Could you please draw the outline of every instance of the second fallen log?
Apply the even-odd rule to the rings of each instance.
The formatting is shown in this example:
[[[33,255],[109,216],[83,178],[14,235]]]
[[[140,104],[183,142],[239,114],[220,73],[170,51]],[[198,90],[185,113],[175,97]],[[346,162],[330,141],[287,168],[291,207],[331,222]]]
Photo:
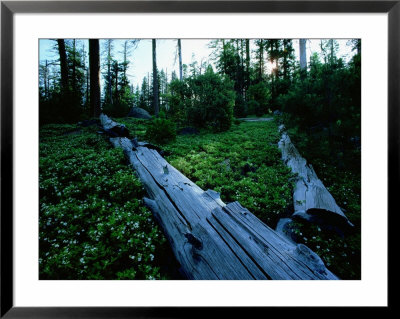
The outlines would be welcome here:
[[[279,129],[282,135],[278,145],[282,153],[282,159],[292,172],[297,175],[294,188],[293,199],[294,212],[292,217],[297,217],[318,224],[335,227],[342,229],[354,226],[348,219],[336,202],[334,198],[326,188],[318,177],[312,166],[308,164],[306,160],[302,157],[292,142],[282,124]]]

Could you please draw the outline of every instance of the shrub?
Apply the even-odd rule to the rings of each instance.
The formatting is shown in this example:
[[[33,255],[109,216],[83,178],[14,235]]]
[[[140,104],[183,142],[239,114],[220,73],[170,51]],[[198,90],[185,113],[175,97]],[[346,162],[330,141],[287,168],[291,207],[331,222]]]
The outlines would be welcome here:
[[[233,117],[233,109],[235,102],[235,93],[233,90],[233,82],[226,78],[215,73],[210,66],[203,75],[196,74],[181,81],[176,80],[171,82],[170,111],[171,116],[181,124],[192,125],[197,127],[210,128],[214,131],[225,131],[229,129],[231,125]]]
[[[108,116],[115,117],[124,117],[128,114],[130,109],[130,105],[124,102],[116,102],[118,103],[110,104],[105,104],[103,107],[103,113],[107,114]]]
[[[235,105],[234,109],[234,113],[236,117],[244,117],[246,114],[246,102],[242,94],[236,94]]]
[[[166,119],[161,112],[159,117],[154,119],[149,125],[146,131],[145,136],[149,141],[159,144],[165,144],[176,139],[176,128],[175,123],[168,119]]]
[[[113,98],[115,99],[111,105],[108,101],[108,103],[104,103],[103,108],[103,113],[104,113],[112,117],[124,117],[128,114],[131,107],[133,106],[134,102],[134,98],[128,86],[124,86],[126,87],[122,87],[120,91],[118,92],[118,96]]]
[[[85,110],[81,104],[79,99],[79,95],[72,92],[68,92],[64,94],[58,93],[53,93],[51,97],[46,100],[40,97],[39,104],[39,120],[41,125],[52,123],[73,123],[83,119],[87,117],[87,114],[85,114]]]
[[[271,98],[271,93],[265,82],[261,82],[250,86],[248,90],[249,103],[252,102],[252,107],[254,108],[254,112],[257,116],[261,116],[266,113],[270,104]],[[254,103],[255,102],[259,103],[258,104],[258,105]]]
[[[259,113],[260,105],[258,102],[254,100],[250,100],[247,104],[247,113],[250,115]]]

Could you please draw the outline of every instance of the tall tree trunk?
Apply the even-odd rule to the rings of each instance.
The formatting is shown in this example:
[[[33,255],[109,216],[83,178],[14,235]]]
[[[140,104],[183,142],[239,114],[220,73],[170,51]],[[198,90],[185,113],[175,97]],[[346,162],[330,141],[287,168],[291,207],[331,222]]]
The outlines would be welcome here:
[[[327,62],[327,56],[323,40],[321,38],[320,43],[320,49],[323,55],[324,60],[324,64],[328,63]]]
[[[112,61],[111,54],[111,39],[109,39],[108,42],[108,46],[107,65],[108,71],[107,75],[108,87],[108,91],[109,101],[111,105],[113,103],[112,94],[111,75],[111,59]]]
[[[77,40],[73,39],[73,53],[72,70],[72,87],[74,92],[76,92],[76,41]]]
[[[89,77],[90,71],[89,73],[89,69],[87,66],[86,71],[86,105],[88,105],[89,97],[89,92],[90,92],[89,88],[90,84],[89,81]]]
[[[360,55],[361,53],[361,39],[357,39],[356,41],[356,45],[357,55]]]
[[[124,43],[124,55],[123,72],[123,84],[124,88],[128,83],[127,78],[126,72],[127,74],[127,70],[128,60],[127,62],[128,54],[128,48],[129,40],[126,40]]]
[[[242,84],[240,76],[241,58],[240,54],[239,39],[235,39],[236,49],[236,76],[235,74],[236,80],[234,81],[238,84],[235,84],[238,93],[241,94],[242,94]]]
[[[119,99],[118,94],[118,63],[116,60],[115,65],[116,65],[115,74],[115,99],[117,103]]]
[[[86,81],[85,98],[85,108],[88,107],[89,97],[89,68],[87,64],[86,54],[85,45],[83,45],[82,53],[84,64],[84,69],[86,73],[85,75]]]
[[[247,89],[249,88],[250,84],[250,44],[249,39],[246,39],[246,97],[247,95]]]
[[[260,40],[259,53],[259,79],[261,80],[263,78],[264,64],[264,42],[261,38]]]
[[[240,48],[241,54],[241,85],[242,95],[244,98],[245,94],[245,72],[244,65],[245,61],[244,44],[245,43],[244,39],[242,39],[240,40],[240,44],[241,50]]]
[[[62,92],[65,93],[68,91],[68,68],[66,51],[64,39],[57,39],[58,47],[60,58],[61,79],[61,84]]]
[[[100,69],[99,44],[99,39],[89,39],[89,56],[90,78],[90,114],[98,118],[101,112],[100,103],[100,75],[99,77]]]
[[[153,103],[154,111],[156,116],[158,115],[159,111],[158,83],[157,69],[156,58],[156,39],[152,39],[152,47],[153,67]]]
[[[288,67],[287,63],[288,51],[288,45],[290,40],[284,39],[283,42],[283,76],[285,80],[286,80],[288,76],[288,72],[287,67]]]
[[[152,100],[151,102],[150,95],[150,75],[148,71],[147,82],[147,96],[145,97],[146,99],[146,105],[148,106],[148,110],[152,109],[151,108]]]
[[[182,82],[183,78],[183,73],[182,60],[181,43],[181,39],[178,39],[178,48],[179,64],[180,79]]]
[[[307,66],[306,49],[306,39],[300,39],[299,43],[300,57],[300,68],[302,72],[302,74],[305,74],[307,70]]]
[[[223,51],[223,62],[224,60],[223,66],[224,74],[227,74],[226,61],[226,50],[225,41],[226,40],[222,39]]]
[[[275,43],[275,61],[276,65],[275,72],[275,77],[278,77],[279,75],[279,67],[280,50],[280,40],[275,40],[274,45]]]
[[[44,79],[44,91],[45,99],[48,99],[48,89],[49,91],[48,86],[48,61],[46,58],[45,62]]]

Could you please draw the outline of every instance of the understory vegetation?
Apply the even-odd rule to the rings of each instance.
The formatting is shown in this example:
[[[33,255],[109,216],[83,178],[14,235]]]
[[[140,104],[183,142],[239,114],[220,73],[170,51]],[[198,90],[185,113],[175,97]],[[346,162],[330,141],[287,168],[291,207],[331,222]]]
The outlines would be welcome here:
[[[60,125],[47,125],[41,128],[40,155],[40,279],[180,279],[172,253],[164,236],[154,220],[152,215],[142,202],[145,193],[143,187],[125,160],[121,150],[112,148],[106,137],[98,133],[98,126],[84,127],[64,124]],[[277,145],[279,137],[276,121],[259,122],[238,122],[230,130],[217,134],[204,130],[197,134],[177,136],[175,141],[161,145],[168,161],[190,179],[205,190],[212,189],[220,193],[224,202],[238,201],[273,229],[279,219],[292,215],[292,175],[289,169],[282,163]],[[342,279],[356,279],[360,277],[360,236],[357,231],[343,238],[333,232],[322,231],[319,227],[299,222],[295,223],[298,240],[317,252],[329,268]],[[359,178],[320,161],[316,168],[319,176],[353,223],[360,228]],[[149,121],[129,118],[116,119],[122,123],[140,140],[145,139]]]
[[[40,155],[39,178],[40,200],[39,231],[39,261],[40,279],[161,279],[166,278],[161,269],[165,253],[169,248],[163,235],[148,209],[144,207],[141,200],[145,193],[142,185],[127,165],[122,151],[111,147],[103,136],[97,134],[98,127],[78,128],[73,125],[51,124],[40,129]]]

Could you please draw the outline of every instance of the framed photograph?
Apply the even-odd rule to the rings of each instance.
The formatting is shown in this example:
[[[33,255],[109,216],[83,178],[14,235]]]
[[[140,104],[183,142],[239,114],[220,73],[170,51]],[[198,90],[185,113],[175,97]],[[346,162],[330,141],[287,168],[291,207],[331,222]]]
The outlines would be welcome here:
[[[184,317],[214,313],[222,316],[230,307],[244,315],[261,307],[285,307],[287,311],[309,311],[311,307],[389,307],[389,218],[399,184],[399,29],[400,3],[396,1],[1,1],[1,317],[19,317],[101,317]]]

